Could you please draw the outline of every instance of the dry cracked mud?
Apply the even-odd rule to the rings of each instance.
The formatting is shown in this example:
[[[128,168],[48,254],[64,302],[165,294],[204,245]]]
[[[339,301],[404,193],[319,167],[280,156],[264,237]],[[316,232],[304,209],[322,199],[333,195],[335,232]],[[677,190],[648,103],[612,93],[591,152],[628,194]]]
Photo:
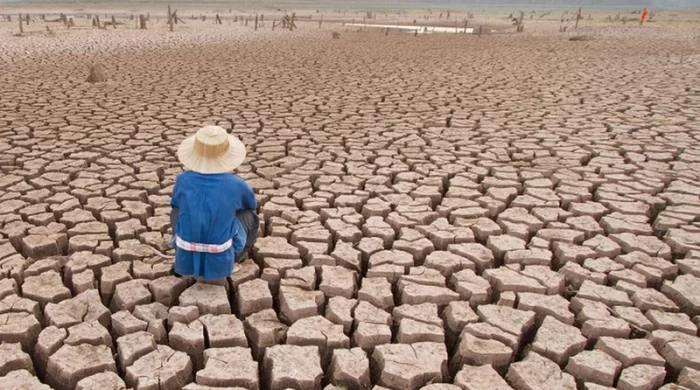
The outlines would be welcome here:
[[[170,34],[161,19],[144,32],[130,28],[92,30],[84,19],[73,29],[9,38],[16,23],[0,22],[0,86],[0,389],[307,389],[636,389],[700,389],[700,50],[700,42],[687,27],[671,25],[632,26],[591,24],[581,28],[595,39],[576,43],[543,27],[518,35],[391,34],[303,24],[296,32],[246,27],[242,22],[217,25],[189,19]],[[153,249],[170,253],[169,201],[174,179],[181,170],[174,153],[180,141],[204,124],[218,124],[241,136],[249,149],[245,164],[236,171],[255,188],[262,223],[258,242],[227,285],[208,285],[173,276],[172,260],[157,256]],[[100,63],[108,81],[87,84],[88,69]],[[331,39],[330,30],[342,31],[341,39]]]

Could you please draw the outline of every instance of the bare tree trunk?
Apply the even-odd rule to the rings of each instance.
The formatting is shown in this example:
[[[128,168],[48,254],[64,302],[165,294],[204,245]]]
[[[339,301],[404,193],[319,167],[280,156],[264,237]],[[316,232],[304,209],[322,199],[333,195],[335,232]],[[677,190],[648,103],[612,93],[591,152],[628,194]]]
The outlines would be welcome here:
[[[579,22],[579,21],[581,18],[581,11],[582,11],[580,7],[578,10],[578,12],[576,18],[575,30],[576,29],[577,29]]]
[[[112,14],[111,19],[113,29],[116,29],[116,20],[114,16]]]
[[[146,23],[146,17],[142,14],[140,14],[139,17],[139,23],[140,29],[145,29],[147,28]]]

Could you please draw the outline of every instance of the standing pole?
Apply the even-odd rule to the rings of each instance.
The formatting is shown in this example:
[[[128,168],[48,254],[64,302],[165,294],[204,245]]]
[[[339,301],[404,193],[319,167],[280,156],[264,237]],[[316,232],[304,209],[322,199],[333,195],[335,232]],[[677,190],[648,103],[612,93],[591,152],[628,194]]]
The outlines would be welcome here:
[[[575,29],[577,29],[579,22],[579,21],[581,17],[581,6],[578,10],[577,16],[576,19]]]

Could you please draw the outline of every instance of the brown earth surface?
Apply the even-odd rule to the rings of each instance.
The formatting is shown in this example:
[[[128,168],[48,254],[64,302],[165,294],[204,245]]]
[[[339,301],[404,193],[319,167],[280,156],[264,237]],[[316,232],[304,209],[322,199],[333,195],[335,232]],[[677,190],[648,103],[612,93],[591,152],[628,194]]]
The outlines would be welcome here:
[[[429,34],[348,27],[299,12],[298,30],[271,29],[283,12],[271,12],[255,32],[250,14],[224,14],[223,25],[214,25],[215,10],[184,12],[172,33],[155,10],[147,30],[137,30],[128,16],[119,16],[117,28],[95,29],[83,14],[75,16],[73,28],[42,20],[36,9],[19,37],[18,8],[5,7],[0,30],[0,389],[100,390],[105,389],[500,389],[700,389],[700,43],[695,14],[664,14],[650,24],[604,22],[605,11],[561,33],[559,15],[525,20],[526,32],[516,34],[503,14],[478,15],[471,26],[505,27],[492,34]],[[236,171],[254,187],[260,204],[261,230],[256,246],[224,286],[173,277],[172,260],[153,251],[170,253],[169,200],[175,176],[183,170],[174,155],[179,142],[205,124],[217,124],[241,136],[248,148],[247,161]],[[422,13],[378,18],[377,23],[408,23]],[[362,13],[326,14],[326,20],[361,21]],[[434,10],[427,23],[444,23]]]

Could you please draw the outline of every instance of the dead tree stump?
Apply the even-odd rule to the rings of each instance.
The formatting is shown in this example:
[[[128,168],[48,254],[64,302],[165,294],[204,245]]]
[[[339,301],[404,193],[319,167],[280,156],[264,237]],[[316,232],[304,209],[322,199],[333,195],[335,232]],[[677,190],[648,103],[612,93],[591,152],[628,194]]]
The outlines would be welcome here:
[[[31,15],[27,14],[25,16],[25,22],[27,26],[30,24],[30,16]]]
[[[111,16],[111,21],[113,29],[116,29],[116,24],[117,26],[116,20],[114,16]]]
[[[93,65],[90,69],[90,73],[87,79],[87,82],[92,83],[96,83],[105,82],[106,78],[102,69],[100,65]]]
[[[340,39],[340,33],[338,32],[332,32],[332,38],[335,39]]]
[[[140,14],[139,17],[139,28],[142,29],[146,29],[146,17],[142,14]]]
[[[581,6],[578,10],[576,17],[576,21],[575,28],[576,30],[578,27],[578,25],[581,18],[581,10],[582,12]]]
[[[22,34],[24,33],[23,26],[23,21],[21,13],[19,16],[19,26],[20,34]]]
[[[257,14],[255,16],[255,24],[254,28],[256,32],[258,28],[258,24],[259,18]]]
[[[219,14],[216,14],[215,23],[216,24],[222,24],[221,18],[220,18]]]

